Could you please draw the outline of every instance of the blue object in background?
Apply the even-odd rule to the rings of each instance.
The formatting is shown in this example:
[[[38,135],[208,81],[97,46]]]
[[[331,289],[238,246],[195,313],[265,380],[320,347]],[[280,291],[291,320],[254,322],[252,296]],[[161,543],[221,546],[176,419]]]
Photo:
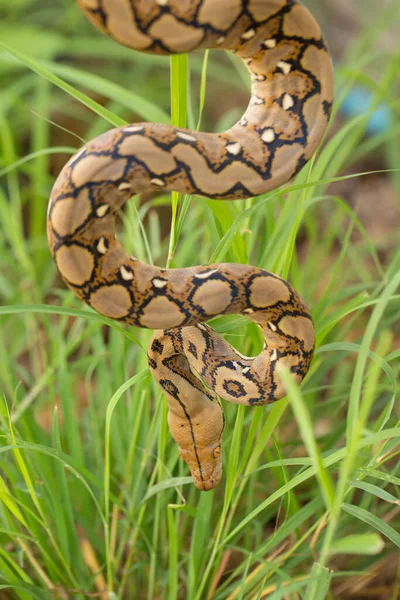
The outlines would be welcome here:
[[[367,113],[370,108],[373,94],[367,89],[360,86],[358,87],[354,87],[345,97],[340,110],[345,116],[354,117]],[[385,132],[392,125],[392,114],[390,109],[382,103],[373,114],[372,114],[367,127],[367,133],[373,135]]]

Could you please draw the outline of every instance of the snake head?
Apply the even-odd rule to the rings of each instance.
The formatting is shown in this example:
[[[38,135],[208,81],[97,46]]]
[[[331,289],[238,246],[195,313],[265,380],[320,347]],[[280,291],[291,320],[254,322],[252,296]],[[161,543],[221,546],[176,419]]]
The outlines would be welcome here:
[[[198,446],[190,448],[180,448],[180,456],[188,464],[196,487],[202,491],[208,491],[218,486],[222,475],[222,461],[220,440],[216,443],[205,447]]]

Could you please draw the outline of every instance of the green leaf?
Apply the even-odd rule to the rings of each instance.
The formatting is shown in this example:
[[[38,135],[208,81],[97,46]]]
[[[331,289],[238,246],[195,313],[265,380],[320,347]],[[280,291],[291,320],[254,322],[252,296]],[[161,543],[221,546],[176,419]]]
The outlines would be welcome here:
[[[400,533],[394,529],[388,524],[378,517],[370,512],[364,509],[354,505],[344,503],[342,507],[344,511],[360,520],[374,528],[381,533],[391,541],[398,547],[400,548]]]
[[[331,547],[331,554],[344,554],[367,555],[376,555],[382,552],[385,546],[383,539],[377,533],[366,533],[368,534],[351,535],[335,540]]]
[[[288,395],[303,439],[313,463],[317,476],[321,492],[324,499],[325,505],[328,510],[333,506],[335,492],[333,482],[328,471],[325,467],[315,438],[314,429],[310,414],[300,391],[288,369],[279,369],[279,376],[282,380],[285,386]]]
[[[332,578],[333,572],[325,567],[318,563],[314,563],[307,588],[305,593],[305,597],[308,600],[325,600],[326,597],[329,590],[330,584]]]
[[[46,79],[89,108],[114,126],[121,126],[126,125],[126,121],[124,121],[102,106],[55,75],[36,61],[0,41],[0,48],[2,48],[11,54],[24,65]]]
[[[368,493],[367,494],[376,496],[377,497],[388,503],[400,505],[400,500],[393,495],[388,492],[380,487],[363,481],[354,480],[350,480],[349,483],[355,487],[364,491]]]
[[[193,482],[191,475],[186,477],[173,477],[162,481],[154,485],[149,488],[141,501],[141,504],[145,504],[150,498],[166,490],[179,487],[183,485],[187,485]]]
[[[309,479],[311,477],[315,476],[317,470],[314,466],[297,475],[259,504],[239,522],[221,543],[225,544],[232,539],[258,515],[274,502],[288,492]],[[357,447],[359,449],[367,447],[376,443],[380,440],[398,438],[400,435],[400,427],[382,431],[367,437],[358,442]],[[348,448],[343,448],[332,453],[328,456],[323,458],[323,465],[326,468],[342,461],[347,456]]]

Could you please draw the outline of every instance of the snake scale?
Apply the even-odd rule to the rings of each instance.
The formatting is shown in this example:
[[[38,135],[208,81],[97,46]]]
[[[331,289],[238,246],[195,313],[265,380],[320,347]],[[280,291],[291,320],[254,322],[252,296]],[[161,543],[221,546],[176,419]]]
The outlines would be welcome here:
[[[229,50],[242,59],[250,71],[252,86],[250,103],[241,120],[225,133],[211,134],[144,122],[114,129],[86,144],[64,167],[53,188],[48,211],[48,235],[50,248],[62,277],[75,294],[101,314],[127,324],[156,330],[148,352],[149,367],[168,400],[168,424],[182,456],[189,466],[196,486],[201,490],[210,490],[219,483],[222,471],[221,442],[225,422],[219,396],[233,403],[258,406],[280,399],[286,392],[277,375],[278,364],[288,368],[298,383],[305,377],[314,352],[314,330],[309,310],[289,283],[269,272],[252,266],[226,263],[167,270],[149,265],[127,254],[114,235],[114,215],[133,194],[171,190],[216,199],[243,199],[264,193],[289,181],[310,159],[326,130],[333,100],[333,67],[319,27],[310,12],[296,0],[77,0],[89,19],[101,30],[121,44],[143,52],[158,54],[182,53],[207,48]],[[204,322],[217,315],[243,314],[260,327],[265,341],[262,352],[255,358],[243,356]]]

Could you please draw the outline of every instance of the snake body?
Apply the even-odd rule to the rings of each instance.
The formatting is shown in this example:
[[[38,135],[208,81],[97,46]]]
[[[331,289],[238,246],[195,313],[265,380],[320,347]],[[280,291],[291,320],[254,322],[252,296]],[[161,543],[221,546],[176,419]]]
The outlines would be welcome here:
[[[314,329],[309,311],[290,284],[268,271],[242,264],[217,264],[169,270],[146,264],[128,255],[114,236],[114,215],[133,194],[170,190],[217,199],[247,198],[272,190],[291,179],[313,154],[327,126],[333,98],[332,64],[318,25],[307,9],[295,0],[77,0],[91,21],[118,42],[145,53],[166,54],[188,52],[203,48],[232,50],[250,69],[252,88],[250,104],[240,121],[225,133],[211,134],[152,123],[139,123],[114,129],[94,139],[69,160],[56,181],[50,199],[48,218],[48,242],[62,277],[75,294],[101,314],[134,326],[157,329],[148,350],[149,366],[168,400],[168,422],[172,434],[199,490],[215,488],[221,477],[221,437],[225,426],[219,396],[235,403],[258,406],[278,400],[286,393],[277,374],[279,364],[288,368],[299,383],[305,376],[314,353]],[[243,356],[203,322],[215,316],[233,313],[245,315],[260,327],[265,341],[263,351],[255,358]]]

